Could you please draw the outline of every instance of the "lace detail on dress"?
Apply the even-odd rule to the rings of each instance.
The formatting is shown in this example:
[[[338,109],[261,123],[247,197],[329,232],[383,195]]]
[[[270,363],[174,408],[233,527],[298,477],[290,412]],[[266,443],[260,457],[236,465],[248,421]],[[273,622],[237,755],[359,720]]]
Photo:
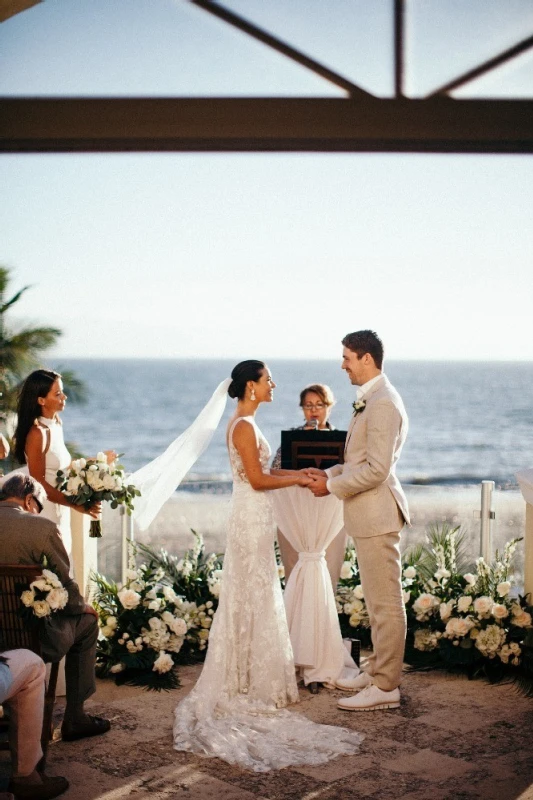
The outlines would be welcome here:
[[[236,419],[229,432],[228,447],[234,483],[219,604],[210,633],[207,656],[200,678],[192,691],[175,710],[174,748],[217,757],[255,771],[265,771],[298,764],[320,764],[342,753],[356,753],[362,736],[340,728],[317,725],[304,717],[280,709],[299,700],[291,645],[274,552],[275,529],[270,491],[255,491],[247,480],[240,457],[232,441]],[[270,448],[252,418],[248,417],[255,430],[262,467],[267,472]]]

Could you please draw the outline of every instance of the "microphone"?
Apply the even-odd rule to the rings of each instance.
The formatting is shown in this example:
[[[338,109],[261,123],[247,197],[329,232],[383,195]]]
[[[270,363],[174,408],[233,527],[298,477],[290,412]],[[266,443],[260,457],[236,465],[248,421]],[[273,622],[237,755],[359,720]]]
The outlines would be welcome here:
[[[311,419],[306,422],[306,427],[315,430],[317,430],[319,424],[317,419]]]

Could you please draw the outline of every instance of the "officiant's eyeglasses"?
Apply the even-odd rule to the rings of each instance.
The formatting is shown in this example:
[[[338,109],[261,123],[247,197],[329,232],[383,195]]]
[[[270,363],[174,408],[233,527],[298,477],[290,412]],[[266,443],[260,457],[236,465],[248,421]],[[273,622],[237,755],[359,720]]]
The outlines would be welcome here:
[[[314,404],[310,403],[305,403],[302,407],[306,410],[316,410],[320,411],[326,407],[326,404],[322,403],[323,402],[319,402]]]

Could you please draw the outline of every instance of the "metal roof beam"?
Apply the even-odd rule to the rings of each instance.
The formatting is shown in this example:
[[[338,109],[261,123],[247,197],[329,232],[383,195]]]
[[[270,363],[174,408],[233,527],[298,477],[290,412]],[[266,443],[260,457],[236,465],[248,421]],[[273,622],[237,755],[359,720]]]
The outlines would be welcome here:
[[[373,152],[533,153],[533,101],[498,100],[453,100],[445,97],[428,100],[389,99],[360,102],[346,99],[290,98],[67,98],[0,98],[0,152],[117,152],[196,151],[243,152],[248,151]]]

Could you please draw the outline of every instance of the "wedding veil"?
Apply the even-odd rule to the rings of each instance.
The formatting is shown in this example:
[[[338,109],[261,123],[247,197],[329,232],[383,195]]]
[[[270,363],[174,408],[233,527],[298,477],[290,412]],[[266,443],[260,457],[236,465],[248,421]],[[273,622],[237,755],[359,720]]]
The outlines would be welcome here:
[[[226,405],[228,388],[232,379],[226,379],[220,383],[208,402],[194,421],[181,435],[176,438],[162,454],[127,478],[128,483],[133,483],[141,492],[141,497],[135,498],[133,516],[141,530],[146,530],[163,505],[167,501],[184,477],[208,446],[223,414]]]

